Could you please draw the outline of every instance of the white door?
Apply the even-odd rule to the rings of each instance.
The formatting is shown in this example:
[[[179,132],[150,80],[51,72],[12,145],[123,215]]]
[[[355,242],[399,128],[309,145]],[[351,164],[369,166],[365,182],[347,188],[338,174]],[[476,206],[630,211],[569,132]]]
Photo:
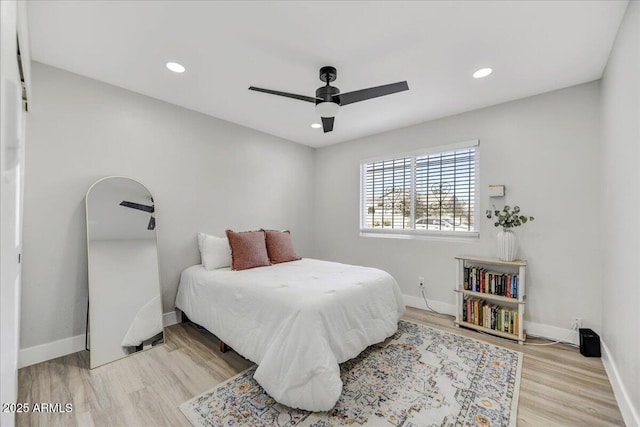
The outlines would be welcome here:
[[[0,1],[0,53],[1,57],[0,68],[0,384],[0,400],[3,405],[17,402],[17,371],[18,364],[21,273],[20,262],[22,219],[22,181],[23,173],[22,158],[24,143],[24,116],[22,110],[22,89],[18,69],[16,35],[16,18],[17,14],[15,2]],[[13,426],[15,422],[14,412],[0,411],[0,426]]]

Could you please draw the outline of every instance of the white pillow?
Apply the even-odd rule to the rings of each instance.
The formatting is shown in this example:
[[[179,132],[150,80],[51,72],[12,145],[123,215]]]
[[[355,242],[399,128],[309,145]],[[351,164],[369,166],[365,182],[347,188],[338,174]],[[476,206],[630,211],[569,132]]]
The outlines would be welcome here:
[[[211,270],[231,266],[231,252],[227,237],[224,238],[208,235],[204,233],[198,233],[198,243],[201,256],[201,261],[206,270]]]

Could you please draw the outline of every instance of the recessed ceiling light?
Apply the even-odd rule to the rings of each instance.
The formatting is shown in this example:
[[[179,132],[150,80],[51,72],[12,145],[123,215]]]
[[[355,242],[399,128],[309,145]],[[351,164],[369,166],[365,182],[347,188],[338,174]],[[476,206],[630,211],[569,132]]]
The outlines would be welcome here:
[[[311,127],[315,129],[318,129],[322,127],[323,126],[319,123],[315,123],[311,124]]]
[[[474,72],[473,75],[474,78],[482,78],[487,76],[491,74],[493,70],[490,68],[483,68]]]
[[[176,73],[182,73],[185,71],[185,67],[182,65],[178,63],[174,62],[168,62],[167,64],[166,62],[166,67],[170,70]]]

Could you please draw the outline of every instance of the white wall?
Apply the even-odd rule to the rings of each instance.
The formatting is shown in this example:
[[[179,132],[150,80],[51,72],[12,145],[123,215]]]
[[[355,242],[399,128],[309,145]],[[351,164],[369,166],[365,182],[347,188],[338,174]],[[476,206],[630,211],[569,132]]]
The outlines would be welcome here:
[[[32,71],[34,99],[27,129],[24,258],[21,347],[25,348],[83,334],[86,320],[87,268],[84,196],[92,182],[107,175],[123,175],[139,180],[151,191],[155,199],[164,312],[172,311],[180,270],[199,262],[196,234],[201,231],[222,236],[225,229],[290,228],[295,246],[302,256],[311,256],[313,149],[194,112],[35,62]]]
[[[316,238],[318,257],[383,268],[396,278],[405,294],[418,297],[417,276],[425,276],[428,298],[454,305],[455,255],[469,254],[495,256],[497,229],[482,215],[480,223],[480,238],[471,242],[432,240],[402,240],[359,236],[359,160],[371,157],[394,154],[421,148],[476,139],[480,139],[480,212],[492,206],[487,194],[488,184],[506,184],[506,197],[496,204],[519,205],[525,213],[536,217],[535,221],[517,229],[521,241],[519,257],[529,260],[527,319],[534,322],[569,329],[572,316],[582,317],[586,327],[601,330],[601,263],[598,230],[601,222],[616,219],[600,217],[599,152],[599,82],[594,82],[429,122],[423,124],[320,149],[316,156]]]
[[[640,296],[640,283],[638,272],[640,261],[640,176],[639,168],[640,158],[640,3],[630,2],[619,31],[602,80],[602,150],[603,168],[601,217],[610,216],[616,220],[604,222],[602,227],[603,255],[603,319],[602,338],[606,344],[624,390],[615,390],[619,401],[627,394],[627,408],[622,401],[621,406],[627,425],[640,425],[640,318],[637,313]]]

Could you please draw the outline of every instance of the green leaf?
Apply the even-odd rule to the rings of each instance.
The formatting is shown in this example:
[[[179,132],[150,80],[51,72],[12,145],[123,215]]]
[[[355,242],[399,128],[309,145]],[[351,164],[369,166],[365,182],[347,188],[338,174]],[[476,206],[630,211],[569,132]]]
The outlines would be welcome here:
[[[502,226],[506,228],[517,227],[535,219],[531,216],[519,215],[522,209],[516,205],[513,208],[507,204],[500,211],[493,206],[493,210],[486,210],[486,215],[489,220],[495,217],[494,227]]]

